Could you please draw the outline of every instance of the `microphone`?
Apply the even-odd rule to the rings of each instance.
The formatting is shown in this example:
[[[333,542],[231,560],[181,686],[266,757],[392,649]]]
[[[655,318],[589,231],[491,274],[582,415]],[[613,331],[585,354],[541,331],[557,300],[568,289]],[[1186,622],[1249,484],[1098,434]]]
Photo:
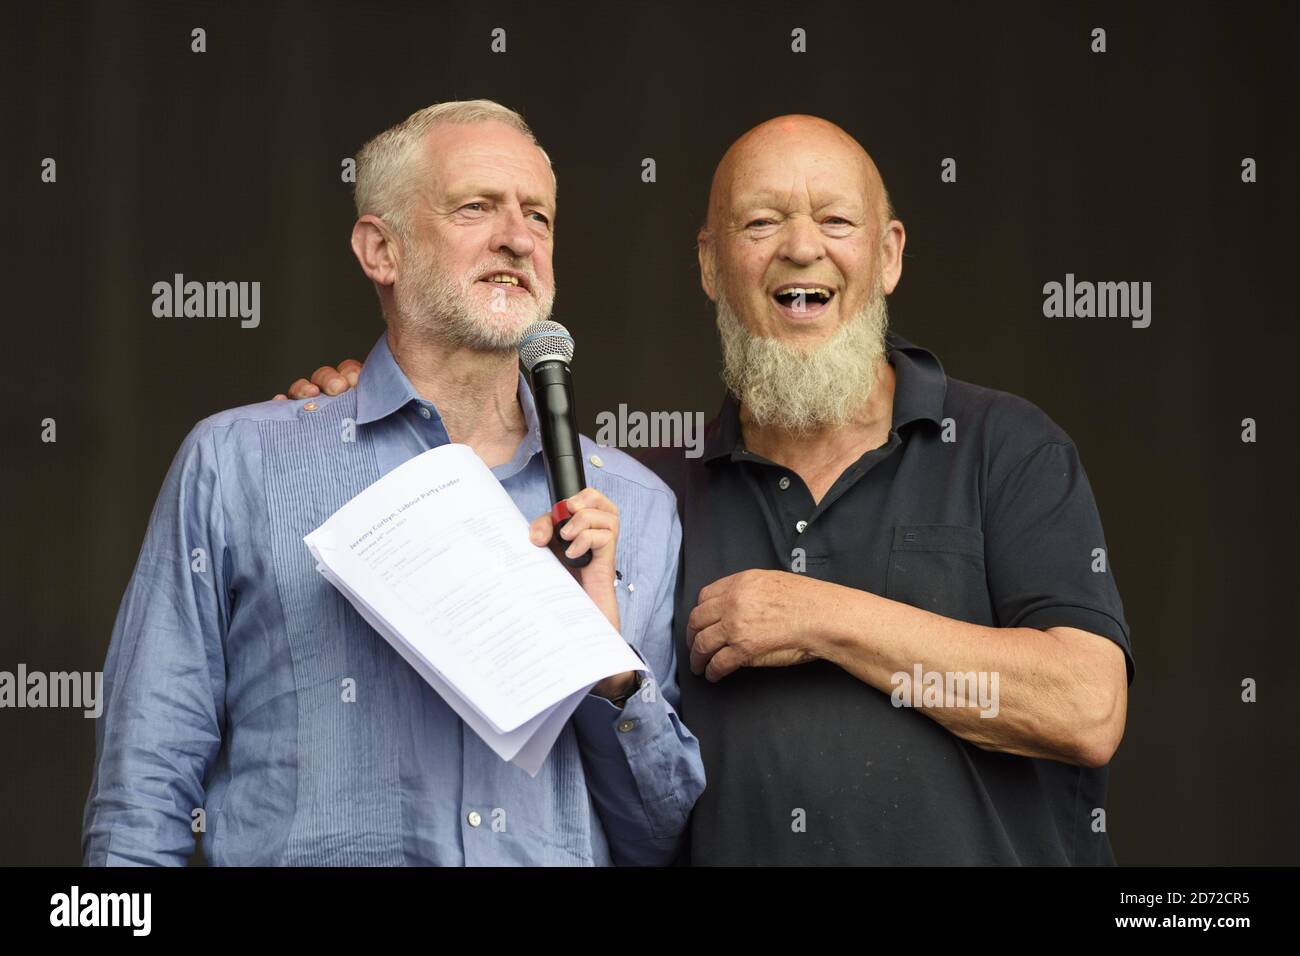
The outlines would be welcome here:
[[[530,378],[541,433],[543,458],[550,495],[553,503],[552,515],[556,535],[571,516],[563,502],[586,487],[570,367],[575,348],[573,338],[564,326],[554,321],[544,320],[531,323],[523,332],[518,348],[521,361]],[[582,568],[591,562],[591,550],[572,560],[560,552],[561,559],[569,568]]]

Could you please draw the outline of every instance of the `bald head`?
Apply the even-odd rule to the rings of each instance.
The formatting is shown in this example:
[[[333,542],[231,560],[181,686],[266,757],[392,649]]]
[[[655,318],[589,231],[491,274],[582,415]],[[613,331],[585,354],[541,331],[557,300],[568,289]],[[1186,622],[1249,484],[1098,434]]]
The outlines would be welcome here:
[[[894,217],[880,173],[862,145],[833,123],[808,115],[783,115],[749,130],[727,150],[713,177],[706,223],[697,236],[701,281],[705,293],[742,323],[752,336],[780,341],[805,351],[822,345],[853,321],[879,313],[884,297],[892,293],[901,277],[905,230]]]
[[[768,120],[747,131],[727,150],[715,171],[711,187],[705,227],[708,232],[727,227],[734,209],[745,204],[751,193],[781,191],[783,179],[791,192],[815,190],[819,181],[830,179],[858,188],[863,206],[875,218],[882,229],[894,217],[888,195],[878,169],[865,149],[850,135],[830,121],[810,115],[790,114]]]

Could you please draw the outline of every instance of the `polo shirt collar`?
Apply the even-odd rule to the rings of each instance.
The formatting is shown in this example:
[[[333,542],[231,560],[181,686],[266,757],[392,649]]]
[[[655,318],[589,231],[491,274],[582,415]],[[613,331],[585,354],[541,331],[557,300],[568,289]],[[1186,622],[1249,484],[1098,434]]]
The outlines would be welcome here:
[[[886,352],[896,374],[892,428],[896,431],[913,421],[928,420],[941,425],[947,383],[946,374],[937,356],[929,350],[911,343],[890,328],[886,333]],[[732,393],[728,392],[719,415],[707,428],[703,458],[706,462],[725,455],[730,455],[742,447],[742,433],[739,418],[740,402]]]
[[[893,407],[893,427],[896,431],[904,425],[923,419],[941,426],[947,385],[946,374],[939,359],[932,351],[914,344],[890,330],[886,335],[886,348],[896,373],[896,380]]]

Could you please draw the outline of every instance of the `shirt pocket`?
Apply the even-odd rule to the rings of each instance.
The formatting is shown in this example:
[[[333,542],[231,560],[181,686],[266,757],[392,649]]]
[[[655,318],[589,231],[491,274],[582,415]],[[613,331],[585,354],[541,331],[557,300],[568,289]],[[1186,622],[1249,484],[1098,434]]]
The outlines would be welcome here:
[[[947,617],[976,624],[993,625],[993,620],[985,567],[983,532],[979,528],[951,525],[900,525],[895,527],[887,573],[885,597]]]

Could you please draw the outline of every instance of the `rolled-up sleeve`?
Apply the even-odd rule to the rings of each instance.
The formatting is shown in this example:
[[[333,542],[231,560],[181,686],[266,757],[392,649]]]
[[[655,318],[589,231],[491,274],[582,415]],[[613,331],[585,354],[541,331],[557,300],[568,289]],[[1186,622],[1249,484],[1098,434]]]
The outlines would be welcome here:
[[[1075,446],[1066,442],[1054,441],[1043,444],[1013,466],[990,497],[985,520],[985,552],[989,589],[1000,626],[1045,629],[1058,626],[1078,628],[1110,639],[1123,649],[1130,684],[1134,673],[1131,640],[1094,496]]]
[[[657,585],[654,607],[644,640],[638,652],[647,666],[646,680],[621,709],[611,702],[590,694],[578,707],[573,718],[587,769],[589,789],[604,826],[614,862],[620,865],[667,865],[677,856],[690,813],[706,783],[697,740],[683,724],[676,710],[679,700],[672,633],[674,592],[682,529],[673,506],[668,543],[672,557]]]
[[[83,821],[83,862],[87,865],[184,865],[192,852],[205,792],[205,779],[220,750],[224,720],[225,674],[223,639],[228,623],[224,560],[226,553],[220,483],[209,430],[200,423],[186,438],[171,465],[151,515],[144,542],[115,621],[104,670],[105,707],[96,724],[96,758]]]

